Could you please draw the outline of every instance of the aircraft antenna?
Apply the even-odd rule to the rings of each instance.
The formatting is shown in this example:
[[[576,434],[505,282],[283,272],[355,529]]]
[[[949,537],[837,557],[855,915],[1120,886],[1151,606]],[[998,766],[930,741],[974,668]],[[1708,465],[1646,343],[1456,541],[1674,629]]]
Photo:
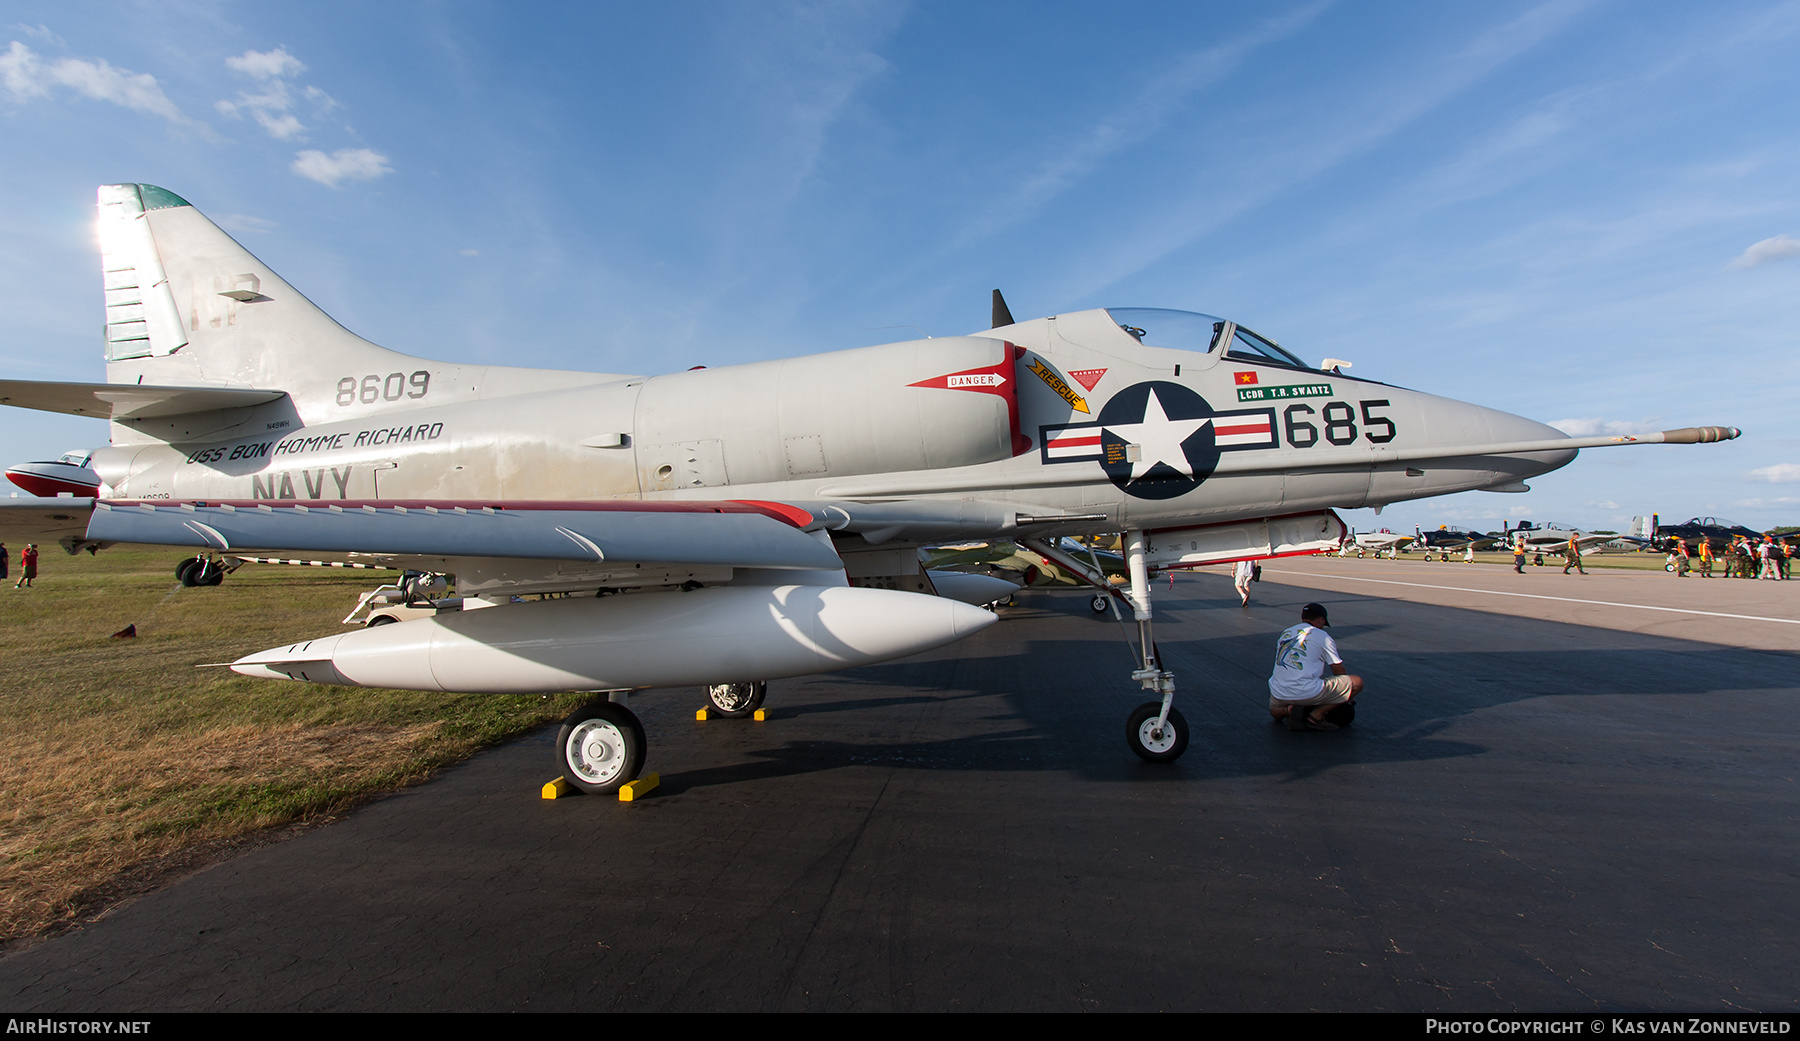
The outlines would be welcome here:
[[[998,328],[1016,323],[999,289],[994,289],[992,296],[992,328]]]

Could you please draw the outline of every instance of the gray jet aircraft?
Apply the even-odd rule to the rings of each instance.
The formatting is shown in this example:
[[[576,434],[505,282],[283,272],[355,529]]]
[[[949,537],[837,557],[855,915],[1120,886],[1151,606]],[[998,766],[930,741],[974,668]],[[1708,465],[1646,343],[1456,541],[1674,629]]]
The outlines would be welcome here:
[[[1704,426],[1635,437],[1573,437],[1529,419],[1314,367],[1230,320],[1180,310],[1105,308],[1015,322],[996,291],[993,327],[975,333],[648,377],[435,362],[382,349],[339,326],[183,199],[154,185],[121,184],[98,189],[104,274],[106,383],[0,382],[0,403],[109,419],[111,439],[87,463],[101,483],[93,497],[0,500],[0,533],[59,541],[70,553],[123,541],[189,547],[208,557],[302,555],[447,574],[476,607],[251,653],[231,664],[241,674],[326,683],[461,692],[623,691],[704,683],[740,709],[770,680],[893,659],[956,640],[994,622],[994,614],[934,593],[917,547],[961,540],[1009,540],[1054,552],[1061,537],[1121,532],[1139,648],[1131,679],[1154,697],[1129,714],[1127,743],[1151,761],[1180,757],[1188,735],[1152,637],[1149,570],[1335,549],[1346,530],[1333,511],[1476,489],[1515,490],[1591,446],[1722,441],[1738,430]],[[579,789],[611,792],[639,774],[646,740],[636,717],[614,696],[574,713],[559,733],[557,768]],[[513,594],[578,594],[513,604]],[[1057,559],[1079,575],[1089,561]]]

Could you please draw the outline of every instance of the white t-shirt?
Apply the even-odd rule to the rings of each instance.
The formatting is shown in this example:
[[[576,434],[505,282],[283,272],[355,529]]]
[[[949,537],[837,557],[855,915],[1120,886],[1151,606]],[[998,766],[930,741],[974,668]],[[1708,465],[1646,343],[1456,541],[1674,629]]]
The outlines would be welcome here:
[[[1270,694],[1276,699],[1298,701],[1314,698],[1322,692],[1327,666],[1342,664],[1335,641],[1325,629],[1303,622],[1284,631],[1279,638],[1273,671],[1269,683]]]

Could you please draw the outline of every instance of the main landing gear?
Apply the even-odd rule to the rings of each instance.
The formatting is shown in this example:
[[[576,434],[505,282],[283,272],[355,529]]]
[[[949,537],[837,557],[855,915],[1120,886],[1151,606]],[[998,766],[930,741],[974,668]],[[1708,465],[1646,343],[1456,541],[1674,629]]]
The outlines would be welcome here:
[[[565,719],[559,730],[555,752],[563,778],[576,789],[591,794],[610,794],[639,777],[645,760],[647,743],[643,725],[624,703],[625,693],[614,694],[612,700],[584,705]],[[707,691],[711,711],[724,718],[746,718],[762,706],[767,694],[767,682],[759,681],[709,685]]]
[[[609,794],[637,778],[644,763],[646,744],[644,730],[636,715],[622,704],[610,701],[590,704],[576,710],[561,725],[557,740],[557,756],[563,777],[575,788],[591,794]]]
[[[762,705],[767,693],[767,682],[715,684],[708,686],[707,693],[712,709],[725,718],[744,718],[750,716]]]
[[[1138,667],[1131,676],[1146,691],[1160,696],[1160,700],[1143,703],[1128,718],[1126,733],[1127,743],[1135,754],[1149,762],[1172,762],[1184,753],[1190,739],[1184,717],[1172,705],[1175,688],[1173,674],[1162,668],[1152,636],[1150,588],[1145,557],[1145,535],[1140,529],[1126,532],[1125,547],[1130,584],[1129,597],[1138,629]]]
[[[184,559],[177,564],[175,574],[181,585],[185,587],[216,586],[222,583],[226,570],[219,562],[209,557],[194,557]]]

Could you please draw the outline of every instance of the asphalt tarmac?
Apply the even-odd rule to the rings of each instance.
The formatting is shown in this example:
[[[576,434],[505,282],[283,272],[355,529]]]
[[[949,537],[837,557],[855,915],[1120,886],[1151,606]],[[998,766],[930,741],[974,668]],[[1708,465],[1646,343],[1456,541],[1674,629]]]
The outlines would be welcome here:
[[[697,690],[636,696],[663,787],[635,804],[593,797],[542,801],[554,729],[490,752],[331,824],[212,867],[65,936],[0,959],[0,1008],[11,1010],[1349,1010],[1796,1011],[1800,929],[1796,695],[1800,690],[1800,585],[1682,581],[1656,573],[1517,576],[1498,568],[1334,560],[1273,563],[1244,610],[1220,574],[1159,583],[1159,646],[1178,677],[1193,743],[1176,765],[1144,765],[1124,745],[1131,656],[1123,626],[1092,614],[1080,591],[1025,593],[999,624],[961,645],[899,663],[771,685],[772,721],[693,721]],[[1356,724],[1344,732],[1291,734],[1267,718],[1265,684],[1276,634],[1313,599],[1328,605],[1344,657],[1368,682]]]

